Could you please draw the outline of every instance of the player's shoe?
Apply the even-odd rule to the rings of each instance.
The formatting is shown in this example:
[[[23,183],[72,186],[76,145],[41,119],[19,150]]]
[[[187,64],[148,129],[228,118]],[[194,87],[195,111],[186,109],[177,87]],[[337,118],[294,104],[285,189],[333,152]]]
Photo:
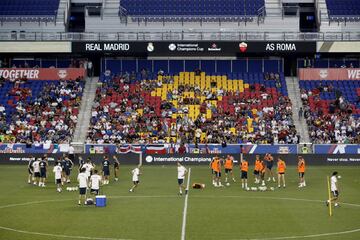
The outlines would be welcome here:
[[[335,203],[334,206],[336,207],[340,207],[339,203]]]
[[[267,180],[268,182],[272,180],[271,179],[270,176]]]
[[[234,181],[232,182],[236,182],[235,178],[231,179]]]
[[[273,182],[276,182],[275,178],[273,176]]]

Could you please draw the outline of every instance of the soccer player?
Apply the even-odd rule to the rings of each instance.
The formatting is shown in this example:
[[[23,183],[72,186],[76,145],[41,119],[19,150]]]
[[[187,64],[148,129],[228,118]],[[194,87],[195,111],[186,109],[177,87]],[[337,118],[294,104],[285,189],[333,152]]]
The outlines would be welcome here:
[[[256,155],[256,157],[254,169],[255,184],[261,183],[260,182],[260,170],[262,165],[261,164],[260,156],[258,155]]]
[[[66,167],[65,164],[66,166],[66,156],[64,153],[61,159],[62,175],[62,183],[63,185],[65,181],[66,183],[66,175],[65,171]]]
[[[80,173],[79,173],[77,178],[79,185],[79,196],[78,205],[81,205],[81,201],[82,199],[84,200],[84,204],[86,204],[86,192],[88,185],[88,176],[85,168],[81,168],[83,169],[80,169]]]
[[[139,182],[139,175],[141,175],[140,169],[141,165],[138,165],[136,168],[131,171],[132,175],[133,186],[132,187],[129,191],[129,192],[133,192],[136,187],[138,186]]]
[[[83,164],[81,169],[84,168],[85,168],[86,171],[85,172],[88,178],[90,177],[94,168],[94,163],[93,165],[90,158],[88,158],[85,164]]]
[[[66,183],[70,183],[70,176],[73,164],[73,161],[68,157],[66,157],[65,160],[64,169],[65,167],[65,179]]]
[[[100,184],[102,179],[100,175],[98,175],[98,171],[96,170],[94,170],[94,174],[92,176],[91,174],[90,181],[90,187],[91,191],[90,189],[91,194],[97,195],[99,194]]]
[[[177,162],[178,181],[179,189],[179,195],[182,195],[183,191],[184,189],[185,191],[185,187],[183,183],[184,183],[185,176],[187,173],[187,169],[183,166],[179,163],[181,162]]]
[[[39,183],[39,187],[40,185],[40,164],[39,166],[41,158],[37,158],[32,165],[34,174],[34,180],[33,184],[36,185]]]
[[[40,187],[45,187],[46,177],[47,177],[46,172],[47,174],[47,168],[48,164],[47,161],[47,157],[42,157],[44,158],[40,161],[39,165],[40,169],[40,176],[39,187],[42,186]]]
[[[209,165],[209,166],[211,169],[212,180],[212,184],[215,186],[215,182],[216,184],[215,179],[216,179],[215,172],[215,159],[218,157],[216,156],[213,158],[212,159]]]
[[[335,203],[334,206],[337,207],[339,206],[338,199],[339,201],[339,194],[338,177],[338,173],[336,170],[332,175],[330,179],[331,192],[333,196],[330,201]],[[329,200],[328,199],[326,203],[327,205],[329,204]]]
[[[216,157],[214,161],[214,166],[215,182],[215,187],[222,187],[223,185],[221,183],[221,161],[219,157]]]
[[[224,166],[225,170],[225,182],[229,181],[228,180],[228,175],[230,172],[233,182],[237,182],[236,181],[234,177],[233,170],[233,157],[229,155],[227,155],[227,159],[226,157]]]
[[[286,187],[285,182],[285,175],[286,165],[284,161],[280,158],[278,158],[277,166],[278,172],[278,188],[282,187],[281,186],[281,179],[283,183],[283,188],[285,188]]]
[[[244,158],[241,162],[240,166],[241,172],[241,177],[242,187],[243,189],[247,189],[247,184],[248,172],[248,168],[249,164],[247,160],[245,159]]]
[[[304,179],[305,169],[305,161],[303,157],[301,156],[299,156],[298,159],[298,165],[299,181],[299,188],[304,187],[306,186],[305,177]]]
[[[56,163],[58,164],[54,166],[53,170],[55,177],[55,183],[57,186],[57,191],[60,193],[62,190],[61,186],[62,184],[62,170],[61,163]]]
[[[274,160],[271,154],[266,154],[264,158],[266,161],[266,168],[269,175],[268,180],[266,181],[270,181],[272,177],[273,182],[275,182],[275,179],[272,169],[274,161]]]
[[[35,182],[34,181],[34,174],[33,163],[35,162],[35,158],[32,156],[30,156],[30,160],[28,164],[28,184],[31,184],[31,181]]]
[[[118,181],[118,176],[119,168],[120,164],[116,156],[116,155],[113,156],[114,162],[114,180],[117,181]]]
[[[103,183],[104,185],[109,184],[110,167],[110,162],[107,156],[104,156],[104,160],[102,162],[102,167],[103,179]]]
[[[78,157],[79,169],[78,168],[79,174],[82,167],[85,163],[85,162],[81,156]]]
[[[265,160],[262,160],[260,164],[260,171],[259,169],[260,175],[260,177],[262,184],[260,185],[265,186],[265,181],[266,165]]]

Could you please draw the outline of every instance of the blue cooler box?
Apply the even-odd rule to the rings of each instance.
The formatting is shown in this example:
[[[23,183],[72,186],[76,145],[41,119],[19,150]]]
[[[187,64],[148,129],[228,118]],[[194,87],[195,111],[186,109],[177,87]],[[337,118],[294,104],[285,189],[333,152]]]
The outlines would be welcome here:
[[[96,206],[99,207],[105,207],[106,205],[106,196],[104,195],[100,195],[96,196]]]

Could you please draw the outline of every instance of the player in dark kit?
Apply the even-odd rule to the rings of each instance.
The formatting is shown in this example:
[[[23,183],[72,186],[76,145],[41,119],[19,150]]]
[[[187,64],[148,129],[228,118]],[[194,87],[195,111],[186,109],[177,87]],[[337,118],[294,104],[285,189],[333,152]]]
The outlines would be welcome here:
[[[28,166],[28,184],[31,184],[31,181],[34,181],[34,179],[33,172],[34,174],[33,167],[33,163],[35,162],[35,158],[32,156],[30,156],[30,160]]]
[[[70,183],[70,176],[73,164],[72,160],[70,158],[66,157],[65,159],[64,168],[65,168],[64,170],[66,183]]]
[[[40,181],[39,186],[45,187],[46,175],[48,163],[47,162],[47,157],[46,157],[42,158],[42,159],[39,164],[40,170]]]
[[[110,162],[107,156],[104,156],[104,161],[103,159],[102,164],[103,180],[103,184],[106,185],[104,184],[109,184],[110,167]]]
[[[114,162],[114,180],[117,181],[118,181],[118,176],[119,168],[120,164],[116,156],[115,155],[113,156]]]

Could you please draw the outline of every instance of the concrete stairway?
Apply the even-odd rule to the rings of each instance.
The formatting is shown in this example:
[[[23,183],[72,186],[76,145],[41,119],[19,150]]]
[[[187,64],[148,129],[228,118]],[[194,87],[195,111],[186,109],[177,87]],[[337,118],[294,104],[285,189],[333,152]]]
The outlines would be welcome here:
[[[84,93],[82,99],[80,111],[78,116],[78,120],[74,135],[73,142],[74,147],[76,152],[80,152],[83,148],[82,147],[85,142],[87,133],[89,127],[91,116],[91,112],[93,104],[95,98],[96,88],[97,90],[98,77],[93,77],[92,79],[88,78],[86,83],[85,86]]]
[[[292,112],[293,110],[293,118],[296,129],[300,136],[300,143],[310,143],[310,141],[308,129],[306,122],[306,121],[303,117],[299,120],[299,112],[300,107],[303,107],[302,102],[300,96],[300,89],[298,79],[295,77],[286,77],[285,79],[286,81],[289,97],[293,105]]]
[[[281,17],[282,15],[282,5],[280,1],[281,0],[265,0],[265,2],[266,16]]]

